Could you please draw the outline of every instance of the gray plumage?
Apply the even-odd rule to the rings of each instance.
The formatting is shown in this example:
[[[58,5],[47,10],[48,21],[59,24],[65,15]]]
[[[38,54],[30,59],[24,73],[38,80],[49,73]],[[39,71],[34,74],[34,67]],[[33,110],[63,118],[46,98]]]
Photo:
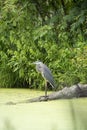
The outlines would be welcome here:
[[[46,81],[50,83],[50,85],[54,88],[55,87],[54,80],[52,74],[50,70],[46,65],[39,61],[37,61],[33,63],[36,64],[36,70],[41,73],[43,77]]]

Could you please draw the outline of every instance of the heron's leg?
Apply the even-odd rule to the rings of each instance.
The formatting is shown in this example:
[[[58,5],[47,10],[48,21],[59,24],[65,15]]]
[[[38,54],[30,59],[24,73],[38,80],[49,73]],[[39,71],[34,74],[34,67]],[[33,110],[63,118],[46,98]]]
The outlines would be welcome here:
[[[45,97],[47,97],[47,81],[45,79]]]

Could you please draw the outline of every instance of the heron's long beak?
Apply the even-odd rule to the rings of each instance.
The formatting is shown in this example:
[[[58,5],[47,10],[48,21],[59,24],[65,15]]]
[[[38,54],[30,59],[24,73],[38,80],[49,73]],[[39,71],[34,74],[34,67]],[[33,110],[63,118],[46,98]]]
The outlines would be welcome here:
[[[36,62],[31,63],[34,64],[36,64]]]
[[[32,63],[34,64],[38,64],[39,61],[35,61],[35,62]]]

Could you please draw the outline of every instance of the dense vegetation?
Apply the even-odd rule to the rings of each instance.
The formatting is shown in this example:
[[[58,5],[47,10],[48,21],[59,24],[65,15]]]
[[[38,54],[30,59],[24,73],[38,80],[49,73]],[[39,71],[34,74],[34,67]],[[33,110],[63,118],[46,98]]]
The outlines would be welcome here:
[[[0,0],[0,87],[23,87],[36,88],[43,89],[44,83],[41,76],[35,71],[35,66],[31,63],[39,59],[49,66],[53,74],[58,87],[62,87],[66,85],[70,86],[70,85],[81,82],[82,83],[87,83],[87,0],[32,0]]]

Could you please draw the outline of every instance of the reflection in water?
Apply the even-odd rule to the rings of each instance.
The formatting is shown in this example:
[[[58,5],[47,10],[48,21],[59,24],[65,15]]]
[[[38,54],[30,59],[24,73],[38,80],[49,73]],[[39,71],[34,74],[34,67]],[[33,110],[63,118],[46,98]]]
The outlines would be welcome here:
[[[15,129],[13,125],[9,119],[5,119],[4,123],[3,130],[15,130]]]
[[[72,124],[72,128],[69,130],[87,130],[87,119],[86,114],[82,113],[84,112],[80,110],[77,108],[76,110],[75,105],[72,101],[73,100],[69,100],[70,113]],[[12,120],[6,119],[4,121],[4,125],[2,130],[18,130],[15,128],[17,127],[13,125],[11,121]],[[56,127],[56,124],[52,126],[50,130],[65,130],[63,129],[61,128],[63,127],[60,128],[59,129],[57,125]],[[61,126],[63,125],[62,123]]]
[[[82,130],[87,130],[87,113],[86,113],[81,110],[77,112],[79,121],[81,126],[82,126]],[[85,109],[86,109],[86,108],[85,107]],[[80,127],[79,126],[79,128],[80,128]]]
[[[73,126],[72,130],[77,130],[77,123],[75,111],[73,104],[73,103],[70,99],[69,103],[70,107],[70,113],[72,122],[72,126]]]
[[[70,114],[72,118],[72,126],[73,126],[72,130],[87,130],[87,116],[86,115],[87,113],[84,113],[83,108],[82,110],[77,107],[77,110],[75,107],[73,102],[72,101],[72,100],[69,101],[70,109]]]

